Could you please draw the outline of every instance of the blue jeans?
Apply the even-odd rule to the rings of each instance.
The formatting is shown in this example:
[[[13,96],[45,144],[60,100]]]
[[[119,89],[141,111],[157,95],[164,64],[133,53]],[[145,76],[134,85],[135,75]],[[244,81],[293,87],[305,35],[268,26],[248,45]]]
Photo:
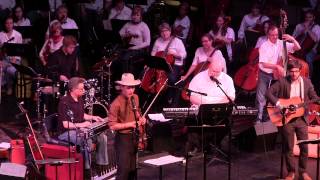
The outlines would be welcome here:
[[[264,112],[264,108],[266,104],[266,93],[268,88],[269,88],[271,81],[273,78],[272,74],[268,74],[260,70],[259,72],[259,76],[257,85],[256,94],[256,106],[258,109],[258,113],[257,120],[260,121],[266,120],[266,117]]]
[[[308,64],[309,68],[309,75],[310,79],[312,77],[313,69],[313,65],[314,57],[318,54],[312,50],[310,52],[306,54],[306,60]]]
[[[167,94],[167,98],[169,101],[170,107],[177,107],[179,105],[180,93],[181,95],[180,90],[179,90],[175,88],[168,88]],[[179,66],[173,65],[172,68],[173,71],[172,72],[168,74],[168,84],[172,86],[175,86],[175,84],[178,80],[179,82],[180,73],[181,75],[182,66]],[[180,87],[182,83],[180,83],[176,86]]]
[[[90,139],[85,140],[76,130],[71,130],[69,131],[70,135],[70,142],[81,147],[81,151],[83,152],[85,163],[85,169],[90,169],[91,164],[92,140]],[[108,160],[107,145],[107,136],[103,133],[100,134],[100,135],[96,137],[97,142],[96,157],[96,163],[100,165],[107,165],[109,164]],[[68,131],[65,132],[58,136],[58,139],[65,141],[68,141]]]
[[[3,73],[1,79],[2,77],[2,81],[1,86],[7,85],[7,88],[12,88],[14,83],[17,76],[17,71],[15,67],[10,63],[9,59],[5,59],[3,62],[3,66],[2,73]],[[21,64],[21,60],[19,57],[16,62],[16,64],[20,65]]]

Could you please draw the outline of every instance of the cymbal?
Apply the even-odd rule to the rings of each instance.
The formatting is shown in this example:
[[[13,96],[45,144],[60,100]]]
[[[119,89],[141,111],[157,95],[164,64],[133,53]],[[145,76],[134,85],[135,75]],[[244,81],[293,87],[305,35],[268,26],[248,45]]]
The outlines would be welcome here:
[[[32,78],[33,80],[45,82],[50,82],[48,83],[53,82],[51,79],[40,77],[36,77]]]

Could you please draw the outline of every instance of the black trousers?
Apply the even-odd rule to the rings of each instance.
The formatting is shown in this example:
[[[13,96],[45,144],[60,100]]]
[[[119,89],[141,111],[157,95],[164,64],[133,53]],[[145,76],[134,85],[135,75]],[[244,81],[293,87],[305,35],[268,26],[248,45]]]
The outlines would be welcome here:
[[[117,171],[116,180],[133,180],[135,177],[135,164],[136,162],[135,137],[134,133],[125,134],[117,133],[115,139],[116,160],[117,166]]]
[[[295,172],[296,168],[295,167],[295,159],[293,154],[294,140],[294,134],[296,134],[297,138],[297,140],[304,140],[308,139],[308,133],[307,128],[308,130],[307,123],[301,118],[303,117],[299,117],[290,121],[290,122],[283,127],[283,131],[285,140],[285,156],[286,164],[288,172]],[[305,172],[307,167],[308,153],[308,146],[307,144],[303,144],[299,146],[300,150],[299,163],[299,173],[303,173]]]

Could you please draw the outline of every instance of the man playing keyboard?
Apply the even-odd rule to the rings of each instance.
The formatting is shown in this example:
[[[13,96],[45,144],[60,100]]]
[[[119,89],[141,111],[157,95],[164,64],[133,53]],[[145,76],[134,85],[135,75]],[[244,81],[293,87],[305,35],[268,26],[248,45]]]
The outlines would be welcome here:
[[[62,97],[59,103],[58,108],[58,131],[59,135],[58,137],[60,140],[69,141],[69,135],[70,137],[70,142],[80,146],[84,156],[85,162],[85,168],[86,170],[90,169],[91,161],[91,157],[90,153],[92,150],[92,139],[86,139],[78,133],[83,129],[88,128],[94,122],[101,122],[105,120],[98,116],[89,115],[85,113],[84,107],[84,103],[82,97],[84,93],[84,85],[85,79],[77,77],[74,77],[69,80],[68,88],[69,92],[68,92],[67,96]],[[108,165],[107,144],[107,136],[103,133],[97,136],[97,148],[96,159],[96,163],[99,165]]]

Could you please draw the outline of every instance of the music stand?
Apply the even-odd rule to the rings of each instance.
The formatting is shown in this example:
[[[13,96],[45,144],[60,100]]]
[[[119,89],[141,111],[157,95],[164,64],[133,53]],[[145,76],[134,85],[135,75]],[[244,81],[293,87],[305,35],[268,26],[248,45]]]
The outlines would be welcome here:
[[[151,68],[153,68],[159,70],[163,70],[167,72],[168,73],[172,72],[173,70],[170,64],[168,64],[168,62],[163,58],[155,56],[148,56],[147,58],[146,56],[145,65],[146,65]]]
[[[231,163],[231,162],[217,158],[216,152],[217,153],[219,153],[225,157],[230,157],[230,154],[227,155],[221,150],[216,147],[217,143],[216,140],[217,132],[214,132],[214,138],[215,136],[214,142],[215,140],[214,145],[211,145],[211,148],[213,148],[213,152],[214,154],[211,161],[207,164],[206,163],[206,154],[207,156],[206,150],[204,150],[205,141],[204,134],[204,128],[223,128],[225,131],[225,128],[229,128],[229,136],[231,130],[228,123],[229,119],[228,120],[229,116],[231,116],[233,108],[233,105],[229,103],[225,103],[221,104],[204,104],[200,105],[199,110],[198,116],[197,117],[198,121],[198,125],[201,129],[202,149],[204,158],[203,159],[203,178],[206,179],[206,166],[209,165],[215,160],[229,164]],[[221,133],[220,131],[220,135],[223,136]]]
[[[19,72],[22,74],[28,75],[32,77],[38,77],[38,75],[35,71],[35,69],[34,71],[31,67],[15,64],[16,63],[11,63],[17,70]]]
[[[29,38],[33,38],[33,27],[31,26],[15,26],[14,29],[22,34],[22,36],[24,39]]]
[[[316,180],[319,180],[319,175],[320,177],[319,173],[320,169],[319,170],[320,164],[320,138],[315,139],[301,140],[299,140],[297,141],[297,145],[304,144],[318,144],[317,149],[317,165],[316,176]]]
[[[63,29],[62,35],[65,36],[69,36],[67,35],[75,37],[78,41],[79,39],[79,30],[77,29]]]
[[[117,32],[119,32],[124,25],[131,20],[123,20],[115,19],[111,19],[111,23],[112,31]]]
[[[7,56],[22,56],[26,57],[26,56],[30,57],[35,54],[30,54],[30,52],[34,52],[33,49],[30,44],[26,44],[10,43],[4,43],[3,48],[6,53]]]

